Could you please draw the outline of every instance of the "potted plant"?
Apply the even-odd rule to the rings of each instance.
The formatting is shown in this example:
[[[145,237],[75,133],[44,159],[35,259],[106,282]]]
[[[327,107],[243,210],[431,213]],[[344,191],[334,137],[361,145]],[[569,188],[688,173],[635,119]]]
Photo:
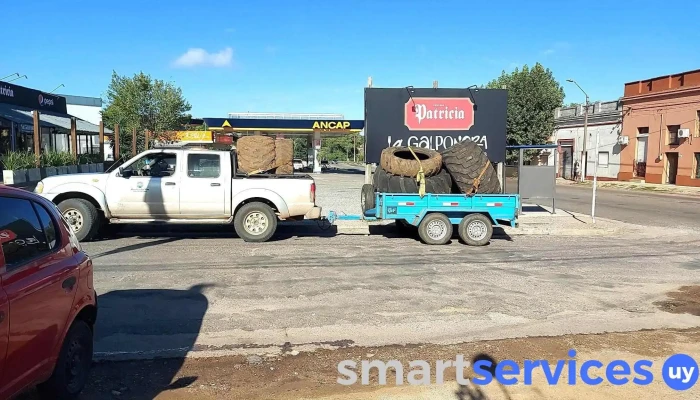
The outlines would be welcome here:
[[[68,166],[68,173],[71,174],[76,174],[79,172],[78,169],[78,158],[70,152],[66,152],[67,156],[69,159],[70,164]]]
[[[61,165],[59,153],[52,151],[47,151],[42,156],[42,164],[44,167],[44,172],[42,175],[46,177],[58,175],[58,167]]]
[[[36,166],[36,159],[34,154],[30,154],[31,160],[28,159],[27,161],[29,164],[27,171],[27,182],[39,182],[42,178],[42,172],[41,168]],[[42,166],[42,159],[43,158],[39,157],[39,165]]]
[[[88,154],[80,154],[78,158],[78,168],[80,173],[89,173],[90,155]]]
[[[74,164],[73,157],[71,153],[67,152],[59,152],[58,155],[59,164],[58,168],[60,176],[61,175],[68,174],[69,172],[69,165]]]
[[[70,174],[77,173],[77,159],[72,153],[68,152],[61,152],[60,154],[62,166],[65,167],[65,173]]]
[[[27,169],[32,167],[35,161],[33,153],[29,152],[7,152],[2,161],[4,165],[3,176],[4,184],[16,184],[25,183],[27,180]]]

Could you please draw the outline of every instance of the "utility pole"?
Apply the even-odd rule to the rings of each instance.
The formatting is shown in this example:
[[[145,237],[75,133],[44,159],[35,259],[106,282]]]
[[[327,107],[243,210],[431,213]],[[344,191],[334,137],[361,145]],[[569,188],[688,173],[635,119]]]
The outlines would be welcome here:
[[[585,96],[584,122],[584,129],[582,149],[581,166],[581,182],[585,182],[586,177],[587,163],[587,154],[586,156],[587,148],[587,140],[588,136],[587,133],[588,117],[589,99],[588,95],[575,80],[571,79],[567,79],[567,82],[574,83],[581,91]]]
[[[595,156],[594,159],[593,184],[592,194],[591,215],[592,222],[595,224],[595,213],[597,185],[597,175],[599,143],[599,130],[596,130]],[[567,81],[573,83],[584,93],[585,97],[584,127],[584,136],[583,151],[584,157],[586,152],[587,132],[588,113],[589,103],[590,103],[588,94],[579,86],[577,82],[571,79],[567,79]],[[584,182],[586,169],[585,166],[583,168],[581,181]],[[587,158],[585,164],[587,164]]]
[[[597,175],[599,152],[599,129],[596,129],[595,159],[594,164],[593,185],[592,202],[591,209],[591,216],[593,224],[595,224],[596,193],[597,187]]]
[[[353,162],[357,163],[356,154],[356,134],[353,134]]]
[[[583,127],[584,131],[583,136],[584,136],[583,145],[583,156],[585,159],[585,164],[583,164],[583,169],[581,178],[581,182],[585,182],[586,178],[587,162],[587,140],[588,136],[587,132],[588,118],[589,98],[587,94],[585,96],[584,125]],[[597,156],[596,159],[597,161]]]

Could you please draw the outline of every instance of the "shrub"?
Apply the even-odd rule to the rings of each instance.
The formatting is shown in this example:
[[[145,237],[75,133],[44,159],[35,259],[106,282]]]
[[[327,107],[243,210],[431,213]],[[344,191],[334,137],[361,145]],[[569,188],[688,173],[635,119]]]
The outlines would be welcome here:
[[[35,164],[35,157],[33,153],[28,151],[16,151],[14,152],[9,152],[4,156],[3,163],[6,170],[18,170],[34,168]]]

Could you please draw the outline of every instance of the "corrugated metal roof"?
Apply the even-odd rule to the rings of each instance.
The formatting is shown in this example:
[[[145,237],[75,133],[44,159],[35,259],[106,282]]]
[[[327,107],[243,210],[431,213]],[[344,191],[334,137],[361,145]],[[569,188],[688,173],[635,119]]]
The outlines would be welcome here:
[[[19,123],[33,125],[33,111],[25,108],[7,104],[0,104],[0,117]],[[67,114],[63,115],[45,112],[40,113],[40,125],[43,126],[59,128],[70,130],[71,126],[70,115]],[[99,134],[99,126],[76,117],[76,128],[78,132],[91,133]],[[105,134],[113,134],[112,130],[105,128]]]
[[[100,98],[82,96],[68,95],[59,94],[59,96],[66,98],[66,103],[69,105],[77,105],[97,107],[102,107],[102,99]]]

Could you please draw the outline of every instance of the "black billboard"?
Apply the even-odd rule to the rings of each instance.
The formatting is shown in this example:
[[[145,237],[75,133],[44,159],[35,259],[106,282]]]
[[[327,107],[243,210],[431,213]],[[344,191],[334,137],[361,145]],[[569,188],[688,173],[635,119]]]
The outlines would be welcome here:
[[[0,103],[15,105],[29,108],[33,110],[45,111],[49,111],[57,113],[67,114],[66,98],[46,93],[33,89],[0,81]]]
[[[442,151],[463,140],[471,140],[479,144],[485,151],[492,162],[504,162],[506,150],[507,90],[501,89],[401,88],[365,88],[365,158],[367,163],[379,163],[380,154],[384,148],[392,146],[417,146]]]

